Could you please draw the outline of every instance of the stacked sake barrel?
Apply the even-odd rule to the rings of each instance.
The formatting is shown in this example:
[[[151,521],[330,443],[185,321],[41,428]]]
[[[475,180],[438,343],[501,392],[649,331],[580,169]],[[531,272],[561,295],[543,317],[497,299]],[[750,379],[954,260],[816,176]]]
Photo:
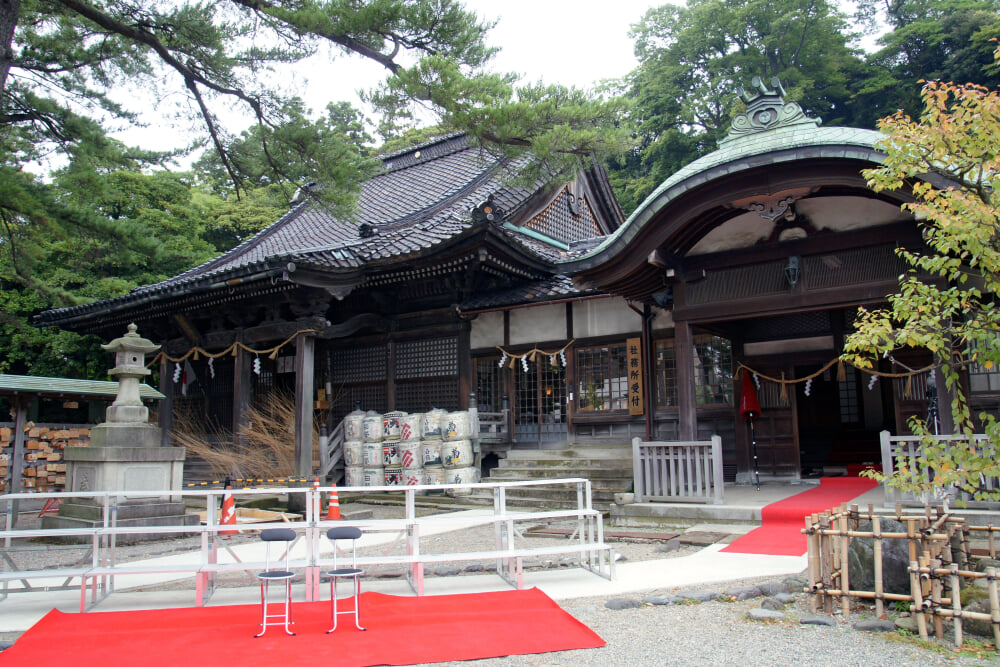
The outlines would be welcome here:
[[[421,425],[425,415],[419,413],[405,415],[400,420],[399,451],[402,481],[402,486],[412,486],[424,484],[423,459],[421,444]]]
[[[364,485],[364,443],[362,439],[362,423],[367,414],[357,409],[344,417],[344,452],[346,485],[350,487],[359,487]]]
[[[390,412],[383,415],[382,463],[384,468],[383,484],[387,486],[398,486],[402,485],[403,476],[401,463],[400,446],[403,420],[408,416],[406,412]]]
[[[474,427],[471,414],[465,411],[447,413],[442,421],[442,441],[440,447],[441,463],[445,470],[445,483],[454,484],[474,483],[478,481],[478,472],[474,465],[474,453],[471,439],[474,435]],[[471,489],[452,489],[447,492],[453,496],[471,494]]]
[[[363,443],[363,487],[381,486],[385,485],[385,470],[383,460],[383,442],[384,426],[383,415],[370,411],[362,420],[361,434]]]
[[[434,409],[424,414],[420,422],[420,449],[423,468],[423,483],[430,485],[444,484],[446,480],[445,474],[441,459],[440,448],[442,437],[442,420],[446,415],[446,411],[439,409]],[[432,491],[431,493],[440,493],[440,491]]]

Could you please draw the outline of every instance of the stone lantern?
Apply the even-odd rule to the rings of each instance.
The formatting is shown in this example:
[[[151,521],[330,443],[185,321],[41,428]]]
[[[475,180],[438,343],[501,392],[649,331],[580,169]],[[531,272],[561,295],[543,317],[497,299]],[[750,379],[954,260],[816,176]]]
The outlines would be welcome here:
[[[91,428],[89,447],[69,447],[64,451],[67,470],[67,493],[103,491],[165,491],[162,496],[127,499],[117,504],[118,525],[191,525],[200,521],[197,515],[186,515],[183,501],[168,492],[181,490],[185,448],[161,446],[161,428],[148,423],[149,411],[140,399],[140,381],[151,373],[145,366],[145,356],[158,351],[159,346],[138,335],[136,325],[130,323],[127,334],[101,347],[115,354],[115,367],[108,372],[120,382],[116,400],[106,409],[106,421]],[[43,517],[43,528],[87,527],[101,524],[103,503],[100,499],[75,498],[61,503],[58,515]]]

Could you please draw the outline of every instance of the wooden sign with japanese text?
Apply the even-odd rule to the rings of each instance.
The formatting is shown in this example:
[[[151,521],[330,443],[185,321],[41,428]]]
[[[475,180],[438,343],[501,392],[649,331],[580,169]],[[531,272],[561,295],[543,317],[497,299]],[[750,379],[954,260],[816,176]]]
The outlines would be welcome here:
[[[643,372],[641,338],[631,338],[626,340],[627,356],[628,386],[628,402],[630,415],[644,415],[643,384]]]

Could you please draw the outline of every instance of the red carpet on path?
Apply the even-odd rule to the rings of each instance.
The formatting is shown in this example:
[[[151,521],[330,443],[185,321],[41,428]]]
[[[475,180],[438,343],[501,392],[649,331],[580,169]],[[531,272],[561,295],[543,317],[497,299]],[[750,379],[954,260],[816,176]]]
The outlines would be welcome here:
[[[336,632],[325,634],[330,625],[330,601],[293,603],[294,636],[285,635],[282,627],[269,627],[264,637],[254,639],[260,623],[260,605],[250,605],[115,612],[65,613],[53,610],[20,637],[12,647],[0,653],[0,665],[72,665],[76,667],[141,667],[216,665],[238,667],[296,665],[334,665],[338,666],[401,665],[475,659],[605,646],[605,642],[538,589],[529,590],[441,596],[403,597],[367,592],[361,595],[361,623],[366,632],[355,629],[352,616],[341,616]],[[351,608],[349,598],[339,608]]]
[[[800,531],[805,527],[805,516],[834,508],[857,497],[878,485],[874,480],[855,477],[821,478],[819,486],[766,506],[762,510],[762,526],[753,530],[724,548],[722,552],[756,554],[801,556],[807,552],[806,536]]]

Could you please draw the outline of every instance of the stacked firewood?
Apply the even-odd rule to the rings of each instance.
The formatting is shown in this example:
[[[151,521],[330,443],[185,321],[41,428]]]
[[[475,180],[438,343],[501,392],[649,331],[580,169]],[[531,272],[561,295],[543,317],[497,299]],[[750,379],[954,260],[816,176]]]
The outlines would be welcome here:
[[[62,491],[66,483],[66,465],[64,461],[64,449],[68,447],[89,445],[90,428],[86,426],[53,426],[37,425],[30,422],[25,426],[24,462],[22,478],[22,490],[27,491],[34,490],[44,492]],[[15,440],[13,427],[0,427],[0,445],[3,449],[0,455],[0,490],[7,492],[11,487],[9,477],[13,467],[14,445]]]

